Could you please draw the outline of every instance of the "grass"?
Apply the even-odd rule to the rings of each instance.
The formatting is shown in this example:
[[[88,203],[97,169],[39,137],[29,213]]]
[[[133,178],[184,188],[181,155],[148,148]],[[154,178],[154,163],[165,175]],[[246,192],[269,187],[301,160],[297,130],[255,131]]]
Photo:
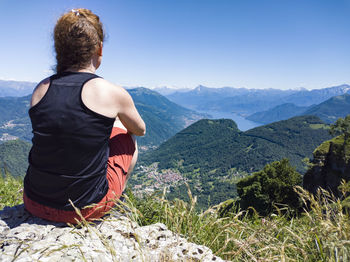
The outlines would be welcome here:
[[[350,220],[348,214],[344,212],[342,202],[332,197],[325,191],[320,191],[316,197],[299,187],[295,188],[304,203],[310,207],[299,217],[290,218],[284,210],[263,218],[255,214],[251,216],[245,211],[240,210],[233,212],[226,217],[220,217],[220,211],[222,204],[210,208],[203,212],[196,212],[196,198],[189,193],[190,199],[187,203],[181,200],[167,201],[164,194],[158,197],[153,196],[145,200],[140,200],[136,204],[137,214],[136,221],[142,225],[158,222],[164,223],[171,231],[178,232],[190,241],[209,247],[217,256],[233,261],[350,261]]]
[[[314,150],[313,154],[317,156],[322,155],[320,156],[325,155],[329,152],[330,144],[332,143],[337,147],[335,148],[340,148],[342,145],[344,141],[344,140],[343,136],[338,136],[330,140],[324,142],[318,147]]]
[[[23,181],[19,178],[15,178],[8,174],[7,173],[4,177],[1,173],[0,176],[0,210],[1,210],[6,206],[12,206],[20,204],[23,202],[22,196],[23,194]]]

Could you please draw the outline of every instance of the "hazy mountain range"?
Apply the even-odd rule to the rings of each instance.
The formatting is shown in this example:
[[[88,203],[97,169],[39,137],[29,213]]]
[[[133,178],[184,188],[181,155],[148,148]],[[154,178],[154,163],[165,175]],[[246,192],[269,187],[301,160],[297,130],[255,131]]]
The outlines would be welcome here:
[[[345,85],[336,86],[322,89],[306,90],[305,89],[295,90],[265,89],[257,89],[235,88],[228,87],[220,88],[210,88],[203,86],[199,86],[192,90],[185,92],[176,91],[165,96],[170,99],[170,100],[180,105],[196,110],[206,111],[207,110],[228,112],[232,112],[246,116],[261,111],[265,111],[282,104],[291,103],[300,107],[307,107],[312,105],[321,103],[334,96],[342,95],[350,92],[350,85]]]
[[[345,95],[335,96],[317,105],[313,105],[309,107],[301,107],[291,103],[282,104],[275,107],[269,110],[255,113],[247,117],[247,119],[253,121],[265,124],[287,119],[294,116],[303,115],[313,115],[317,116],[321,119],[327,123],[332,123],[336,121],[339,117],[344,117],[350,113],[350,94],[343,94]]]
[[[24,96],[31,94],[34,88],[37,84],[38,83],[23,81],[16,81],[4,80],[0,80],[0,97],[11,96],[17,97]]]

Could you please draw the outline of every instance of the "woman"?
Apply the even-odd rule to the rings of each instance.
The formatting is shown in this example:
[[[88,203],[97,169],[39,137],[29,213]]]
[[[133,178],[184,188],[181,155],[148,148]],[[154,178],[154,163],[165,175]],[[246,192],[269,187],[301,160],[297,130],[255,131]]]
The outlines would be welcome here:
[[[128,177],[136,162],[137,156],[136,142],[131,135],[141,136],[145,134],[145,124],[134,105],[131,97],[125,90],[97,76],[95,72],[101,65],[104,36],[103,27],[98,16],[86,9],[77,9],[69,12],[60,17],[54,29],[54,38],[57,64],[56,69],[57,73],[39,83],[33,92],[29,114],[31,119],[33,131],[33,145],[29,155],[29,167],[24,180],[24,203],[27,210],[34,215],[46,219],[58,222],[76,223],[80,218],[74,210],[73,205],[80,209],[82,216],[88,220],[99,218],[113,206],[115,198],[119,198],[124,189]]]

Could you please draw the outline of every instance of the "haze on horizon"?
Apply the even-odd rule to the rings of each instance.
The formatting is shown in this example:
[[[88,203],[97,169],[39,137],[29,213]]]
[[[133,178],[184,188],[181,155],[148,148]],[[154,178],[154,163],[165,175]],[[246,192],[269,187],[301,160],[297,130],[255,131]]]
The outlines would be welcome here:
[[[64,12],[73,8],[82,7],[88,8],[99,15],[105,26],[108,36],[104,46],[103,65],[96,73],[107,79],[123,86],[142,86],[150,88],[165,86],[180,88],[194,88],[199,85],[210,87],[228,87],[256,89],[272,88],[277,89],[294,89],[298,88],[317,89],[346,84],[350,84],[350,45],[350,0],[329,1],[325,0],[288,0],[284,1],[274,0],[222,0],[214,1],[176,0],[94,1],[90,0],[48,1],[14,1],[0,0],[0,31],[4,40],[0,44],[2,51],[0,69],[0,79],[37,82],[51,74],[54,63],[52,32],[56,19]]]

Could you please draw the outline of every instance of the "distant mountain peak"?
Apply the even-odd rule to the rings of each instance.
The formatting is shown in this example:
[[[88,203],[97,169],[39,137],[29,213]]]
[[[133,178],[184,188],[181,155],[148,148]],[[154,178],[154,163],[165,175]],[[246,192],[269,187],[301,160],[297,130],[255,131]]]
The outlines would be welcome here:
[[[191,91],[191,88],[180,88],[168,86],[159,86],[161,87],[156,87],[151,90],[153,90],[159,93],[164,96],[179,92],[180,93]]]
[[[207,87],[202,85],[198,85],[194,90],[198,92],[201,92],[210,89]]]

